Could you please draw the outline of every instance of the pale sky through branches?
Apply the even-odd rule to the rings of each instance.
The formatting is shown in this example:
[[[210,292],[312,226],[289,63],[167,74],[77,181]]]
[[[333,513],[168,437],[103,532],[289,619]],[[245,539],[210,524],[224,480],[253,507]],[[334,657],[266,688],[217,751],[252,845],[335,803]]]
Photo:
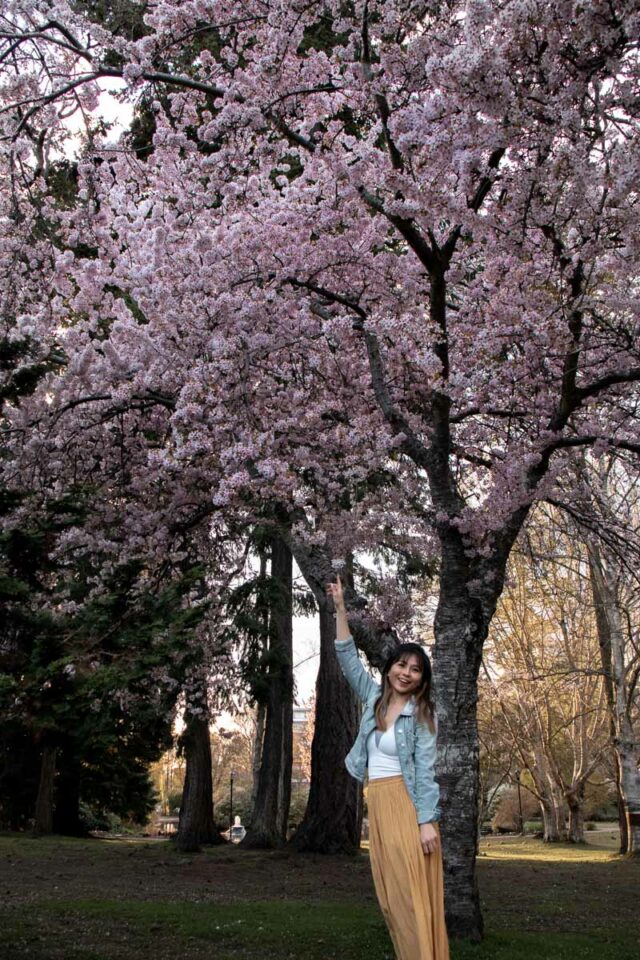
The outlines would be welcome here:
[[[126,82],[115,78],[104,78],[96,82],[102,91],[99,97],[99,108],[88,117],[85,116],[80,108],[65,121],[65,125],[73,135],[68,142],[66,152],[69,159],[77,155],[81,135],[85,129],[85,123],[88,118],[93,123],[101,119],[110,125],[108,140],[109,144],[115,144],[122,134],[130,125],[133,116],[134,108],[133,104],[115,96],[127,87]]]
[[[293,641],[294,665],[299,664],[295,670],[296,698],[298,703],[306,702],[313,695],[319,663],[319,626],[317,617],[295,616],[293,622],[294,637]],[[100,96],[99,109],[90,117],[94,122],[98,116],[111,125],[109,140],[113,144],[130,125],[133,114],[133,105],[117,98],[113,95],[126,87],[125,82],[112,79],[104,79],[97,82],[103,90]],[[71,133],[80,135],[85,127],[83,113],[79,110],[65,122]],[[79,145],[79,136],[74,136],[68,143],[68,155],[73,156]],[[296,569],[296,576],[300,578],[300,573]]]

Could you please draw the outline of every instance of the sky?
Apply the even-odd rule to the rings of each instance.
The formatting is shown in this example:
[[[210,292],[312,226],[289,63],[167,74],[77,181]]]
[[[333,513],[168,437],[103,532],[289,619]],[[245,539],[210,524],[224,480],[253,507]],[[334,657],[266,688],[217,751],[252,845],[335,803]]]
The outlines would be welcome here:
[[[115,78],[104,78],[96,82],[103,91],[100,95],[98,109],[92,115],[92,119],[102,118],[112,125],[110,133],[110,140],[117,141],[120,135],[129,127],[133,114],[133,104],[124,102],[116,98],[113,93],[125,89],[126,85],[125,81]],[[79,109],[65,120],[65,124],[72,136],[68,142],[65,153],[69,157],[74,155],[78,147],[79,139],[78,135],[85,130],[85,117]]]
[[[299,706],[311,697],[314,691],[319,664],[319,651],[320,647],[319,634],[319,618],[315,617],[294,617],[293,624],[293,650],[294,676],[296,688],[296,701]]]

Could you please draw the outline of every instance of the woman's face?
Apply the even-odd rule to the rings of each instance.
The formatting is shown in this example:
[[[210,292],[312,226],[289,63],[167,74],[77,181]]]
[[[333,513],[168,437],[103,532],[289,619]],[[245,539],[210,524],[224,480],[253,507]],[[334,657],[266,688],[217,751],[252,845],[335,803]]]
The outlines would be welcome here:
[[[401,695],[406,696],[413,694],[421,686],[422,680],[422,666],[418,656],[415,654],[402,654],[399,660],[394,663],[389,670],[388,675],[388,681],[393,691]]]

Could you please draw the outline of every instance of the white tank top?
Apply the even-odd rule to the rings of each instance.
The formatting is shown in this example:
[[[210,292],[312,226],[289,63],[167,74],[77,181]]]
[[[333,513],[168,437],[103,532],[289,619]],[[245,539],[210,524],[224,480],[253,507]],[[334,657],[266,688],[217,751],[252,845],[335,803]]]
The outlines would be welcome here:
[[[395,735],[395,725],[391,725],[386,731],[374,729],[369,736],[367,740],[368,770],[368,776],[370,780],[402,775]]]

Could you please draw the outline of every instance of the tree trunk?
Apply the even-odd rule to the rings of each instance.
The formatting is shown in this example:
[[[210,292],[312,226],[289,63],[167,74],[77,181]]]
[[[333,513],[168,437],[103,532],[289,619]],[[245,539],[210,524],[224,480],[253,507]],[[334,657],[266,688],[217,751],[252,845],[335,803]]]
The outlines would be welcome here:
[[[357,735],[360,715],[359,703],[341,673],[334,650],[335,622],[325,597],[315,593],[320,609],[320,666],[316,686],[316,720],[311,754],[311,782],[307,808],[302,822],[291,842],[297,850],[330,854],[355,853],[359,850],[362,819],[362,789],[360,784],[348,774],[343,762]]]
[[[259,779],[264,738],[266,708],[264,704],[260,702],[256,707],[256,725],[255,734],[253,739],[252,758],[252,781],[251,804],[252,815],[255,808]]]
[[[627,840],[627,846],[626,855],[632,857],[640,857],[640,772],[637,759],[638,749],[632,733],[630,732],[618,741],[618,748],[620,752],[622,764],[621,779],[626,808]],[[629,728],[631,723],[622,725]]]
[[[551,773],[541,739],[537,739],[534,744],[533,761],[528,768],[534,783],[536,797],[540,805],[541,816],[543,821],[543,842],[549,843],[558,842],[562,839],[564,825],[561,805],[554,791]]]
[[[181,739],[185,754],[186,766],[177,837],[177,848],[183,852],[196,852],[202,844],[215,844],[224,842],[215,828],[213,812],[213,796],[211,751],[208,718],[187,714],[186,727]]]
[[[604,681],[607,703],[609,710],[609,735],[613,764],[615,772],[616,800],[620,836],[619,845],[619,855],[628,855],[630,841],[627,808],[622,787],[622,775],[621,758],[619,752],[616,748],[615,699],[611,671],[611,649],[607,642],[608,632],[606,620],[601,623],[597,619],[604,614],[596,608],[596,617],[601,659],[604,672]]]
[[[611,576],[596,544],[588,542],[589,563],[602,663],[607,685],[607,697],[612,714],[614,738],[613,744],[620,773],[620,792],[625,809],[626,833],[627,841],[626,856],[640,857],[640,741],[633,726],[629,708],[625,656],[625,639],[615,581]]]
[[[550,799],[540,800],[541,811],[543,822],[543,841],[547,843],[561,842],[562,836],[559,812],[556,805]]]
[[[616,790],[620,836],[619,853],[626,856],[629,851],[629,834],[626,804],[622,784],[622,773],[621,758],[616,746],[615,695],[612,672],[611,641],[609,625],[606,614],[606,608],[598,574],[599,552],[587,542],[587,549],[589,558],[591,586],[594,599],[595,610],[601,662],[603,667],[605,691],[610,717],[610,738],[615,770]]]
[[[569,810],[569,824],[567,836],[567,840],[572,843],[581,844],[585,844],[584,825],[584,817],[583,813],[584,805],[584,783],[576,790],[571,790],[567,792],[566,798]]]
[[[626,806],[621,788],[621,771],[616,757],[616,790],[619,830],[620,831],[619,854],[625,857],[629,852],[629,836]]]
[[[42,751],[39,785],[35,807],[35,813],[34,832],[45,835],[53,833],[54,795],[54,783],[56,771],[56,761],[57,747],[45,739]]]
[[[448,588],[446,575],[443,571],[440,596],[434,625],[436,638],[434,672],[435,677],[438,724],[438,756],[436,774],[441,790],[443,848],[445,855],[445,901],[449,936],[480,941],[483,929],[475,866],[479,801],[479,744],[476,713],[477,697],[477,680],[486,628],[480,608],[461,590]]]
[[[86,835],[87,831],[80,821],[80,786],[81,766],[73,748],[75,744],[71,743],[63,747],[58,756],[58,775],[56,784],[55,799],[54,828],[57,833],[68,836],[81,836]]]
[[[543,842],[548,843],[560,842],[565,839],[565,816],[564,805],[554,792],[550,792],[540,801],[544,828]]]
[[[283,845],[286,838],[291,792],[292,747],[293,685],[292,649],[292,557],[289,549],[280,538],[274,536],[271,547],[271,576],[277,588],[276,597],[271,606],[269,620],[268,692],[265,727],[256,798],[250,825],[243,841],[244,846],[256,848],[275,848]]]

